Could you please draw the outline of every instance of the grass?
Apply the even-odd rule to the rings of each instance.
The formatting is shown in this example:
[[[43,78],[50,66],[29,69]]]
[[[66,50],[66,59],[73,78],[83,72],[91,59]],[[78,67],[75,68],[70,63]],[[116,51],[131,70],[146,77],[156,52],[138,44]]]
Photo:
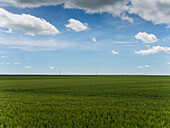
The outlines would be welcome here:
[[[120,128],[118,127],[131,128],[133,127],[138,128],[170,128],[170,76],[0,76],[0,127],[5,128],[19,127],[25,128],[44,127],[53,128],[57,127],[66,128],[64,127],[83,128],[87,127],[90,128]]]

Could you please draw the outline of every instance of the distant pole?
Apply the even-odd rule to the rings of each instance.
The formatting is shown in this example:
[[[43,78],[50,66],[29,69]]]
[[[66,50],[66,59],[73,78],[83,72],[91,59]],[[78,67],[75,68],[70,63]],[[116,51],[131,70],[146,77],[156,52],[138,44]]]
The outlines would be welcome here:
[[[61,75],[61,70],[59,70],[59,75]]]

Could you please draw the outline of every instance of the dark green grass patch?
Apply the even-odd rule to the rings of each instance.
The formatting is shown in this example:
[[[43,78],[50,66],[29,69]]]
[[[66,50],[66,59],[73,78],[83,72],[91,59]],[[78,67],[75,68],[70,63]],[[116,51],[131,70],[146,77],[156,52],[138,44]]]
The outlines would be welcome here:
[[[25,128],[42,127],[47,127],[51,128],[60,127],[66,127],[70,128],[72,127],[79,128],[83,127],[96,128],[100,127],[111,128],[127,127],[132,128],[132,127],[141,128],[145,127],[149,128],[153,127],[158,128],[170,128],[170,76],[0,76],[0,127],[21,127]]]

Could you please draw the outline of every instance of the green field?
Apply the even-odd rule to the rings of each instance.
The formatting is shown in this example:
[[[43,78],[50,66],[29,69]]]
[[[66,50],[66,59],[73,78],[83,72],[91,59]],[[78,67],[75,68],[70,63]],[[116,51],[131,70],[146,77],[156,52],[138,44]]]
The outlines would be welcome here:
[[[67,127],[82,128],[80,127],[97,128],[101,127],[104,128],[134,128],[170,128],[170,76],[0,76],[0,127],[5,128],[5,127],[24,128],[45,127],[52,128],[59,127],[63,128]]]

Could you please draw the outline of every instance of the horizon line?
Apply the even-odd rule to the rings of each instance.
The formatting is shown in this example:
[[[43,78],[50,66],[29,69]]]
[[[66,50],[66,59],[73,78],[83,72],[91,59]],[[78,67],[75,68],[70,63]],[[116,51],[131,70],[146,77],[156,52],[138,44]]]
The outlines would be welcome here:
[[[47,75],[51,76],[49,75],[54,76],[52,75],[57,76],[75,76],[79,75],[82,76],[86,75],[95,76],[107,76],[112,75],[127,76],[125,75],[129,76],[133,75],[144,76],[148,76],[152,75],[157,76],[170,76],[170,74],[155,74],[147,73],[149,74],[143,73],[144,74],[140,73],[96,73],[98,74],[94,73],[61,73],[63,74],[55,73],[0,73],[0,75],[43,75],[41,76],[46,75]]]

